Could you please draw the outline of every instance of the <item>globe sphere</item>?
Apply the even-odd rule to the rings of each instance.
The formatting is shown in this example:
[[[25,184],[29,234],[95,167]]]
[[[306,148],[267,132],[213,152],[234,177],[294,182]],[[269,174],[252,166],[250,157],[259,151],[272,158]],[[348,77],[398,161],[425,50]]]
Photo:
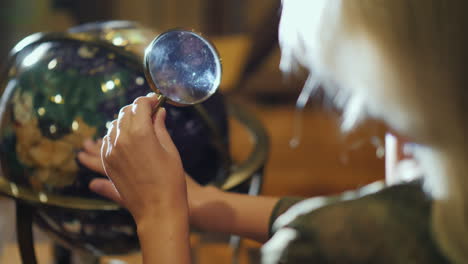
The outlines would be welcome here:
[[[112,22],[88,24],[74,28],[64,33],[35,34],[20,42],[11,53],[8,70],[2,81],[4,90],[0,106],[0,162],[2,175],[10,184],[30,190],[44,206],[38,206],[34,219],[37,224],[63,244],[74,248],[87,250],[98,255],[125,254],[138,248],[135,226],[129,213],[125,209],[109,210],[79,210],[79,201],[73,198],[106,200],[88,189],[89,182],[95,178],[106,177],[88,169],[78,162],[77,156],[85,139],[97,139],[104,136],[111,121],[116,118],[120,108],[133,102],[135,98],[151,92],[143,73],[142,59],[144,48],[157,34],[132,22],[112,21]],[[216,183],[226,176],[227,161],[225,156],[227,145],[227,118],[223,97],[218,93],[200,105],[193,107],[177,107],[166,104],[167,116],[166,125],[180,153],[185,170],[197,181],[202,184]],[[70,208],[51,205],[47,198],[52,196],[70,200]]]

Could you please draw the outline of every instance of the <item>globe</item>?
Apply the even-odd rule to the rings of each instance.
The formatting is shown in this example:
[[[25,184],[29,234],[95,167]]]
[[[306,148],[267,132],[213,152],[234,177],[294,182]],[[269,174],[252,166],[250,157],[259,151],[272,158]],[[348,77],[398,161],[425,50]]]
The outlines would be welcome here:
[[[82,25],[61,33],[38,33],[24,39],[12,50],[7,72],[2,81],[3,94],[0,105],[0,161],[2,176],[12,187],[26,189],[44,205],[37,208],[34,222],[65,246],[89,251],[97,255],[123,254],[139,249],[135,226],[129,213],[123,209],[101,210],[97,207],[91,210],[79,209],[80,198],[96,201],[106,200],[88,189],[89,182],[94,178],[105,177],[88,169],[78,162],[76,157],[85,139],[97,139],[104,136],[111,121],[115,119],[120,108],[133,102],[136,97],[145,95],[151,91],[144,76],[142,61],[144,48],[157,34],[132,22],[122,21],[112,21]],[[166,125],[180,153],[185,170],[200,184],[216,183],[226,178],[229,161],[226,157],[228,137],[227,115],[222,95],[217,93],[199,106],[177,107],[166,104],[167,114]],[[50,202],[52,196],[57,200],[70,201],[69,206],[56,206]]]

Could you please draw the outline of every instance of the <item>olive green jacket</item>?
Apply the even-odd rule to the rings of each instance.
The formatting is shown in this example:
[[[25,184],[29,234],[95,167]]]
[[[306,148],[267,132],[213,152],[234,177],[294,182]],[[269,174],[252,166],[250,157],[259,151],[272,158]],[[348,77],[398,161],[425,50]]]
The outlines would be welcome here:
[[[319,197],[307,199],[295,198],[283,198],[276,204],[271,217],[271,239],[262,247],[262,260],[264,264],[283,263],[291,264],[322,263],[378,263],[382,264],[391,263],[403,264],[420,263],[428,264],[435,263],[450,263],[447,259],[443,256],[434,242],[431,232],[431,200],[424,192],[419,182],[404,184],[386,188],[379,182],[365,187],[355,192],[346,192],[340,195],[331,197]]]

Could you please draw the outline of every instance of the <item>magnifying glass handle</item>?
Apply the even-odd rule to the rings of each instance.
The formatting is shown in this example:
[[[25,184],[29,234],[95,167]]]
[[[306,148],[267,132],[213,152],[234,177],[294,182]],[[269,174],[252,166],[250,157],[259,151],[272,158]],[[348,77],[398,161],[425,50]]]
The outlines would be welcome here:
[[[162,94],[158,94],[158,102],[153,109],[152,112],[151,116],[153,117],[158,111],[165,102],[167,98],[163,95]]]

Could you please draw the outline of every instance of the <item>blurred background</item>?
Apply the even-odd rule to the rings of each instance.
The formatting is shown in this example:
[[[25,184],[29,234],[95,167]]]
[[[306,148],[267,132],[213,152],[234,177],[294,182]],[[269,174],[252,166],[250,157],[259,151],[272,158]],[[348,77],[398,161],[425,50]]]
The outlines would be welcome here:
[[[121,0],[82,0],[78,1],[70,0],[2,0],[0,4],[1,29],[3,34],[1,46],[1,54],[3,58],[10,47],[20,39],[33,32],[44,31],[62,31],[73,25],[104,20],[130,20],[137,21],[147,26],[156,28],[165,29],[180,27],[191,29],[211,35],[222,35],[245,32],[254,28],[265,14],[271,9],[275,1],[267,0],[248,1],[244,0],[138,0],[131,1]]]
[[[222,92],[240,101],[260,119],[270,135],[271,150],[265,172],[262,194],[276,196],[311,196],[331,194],[361,186],[384,177],[383,137],[386,127],[376,122],[367,122],[350,134],[343,135],[339,129],[339,112],[318,94],[312,98],[301,117],[300,122],[301,142],[295,149],[289,144],[294,133],[295,101],[301,90],[305,77],[305,73],[285,78],[278,68],[280,55],[276,37],[280,10],[280,0],[119,0],[0,0],[0,7],[0,66],[4,65],[10,50],[19,40],[35,32],[63,31],[72,26],[88,22],[111,20],[132,20],[159,31],[182,27],[200,32],[214,42],[223,60],[223,73]],[[248,136],[237,124],[231,123],[232,155],[241,159],[251,147]],[[220,250],[204,249],[207,253],[199,255],[206,260],[199,263],[219,263],[230,254],[221,247],[213,246]],[[7,250],[4,259],[10,257],[4,263],[15,264],[17,251]],[[255,243],[246,243],[245,254],[258,247]],[[38,253],[43,258],[47,258],[46,253]]]

